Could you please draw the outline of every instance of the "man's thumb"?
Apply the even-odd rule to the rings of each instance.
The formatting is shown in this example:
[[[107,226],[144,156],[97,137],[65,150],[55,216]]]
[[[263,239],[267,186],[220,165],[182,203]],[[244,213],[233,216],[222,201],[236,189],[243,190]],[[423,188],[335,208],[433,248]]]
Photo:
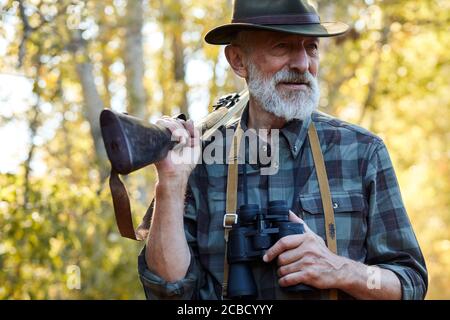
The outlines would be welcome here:
[[[294,213],[291,211],[289,211],[289,221],[291,222],[298,223],[302,223],[306,232],[311,232],[310,228],[307,225],[303,220]]]
[[[299,223],[304,223],[304,221],[294,213],[291,211],[289,211],[289,220],[290,222]]]

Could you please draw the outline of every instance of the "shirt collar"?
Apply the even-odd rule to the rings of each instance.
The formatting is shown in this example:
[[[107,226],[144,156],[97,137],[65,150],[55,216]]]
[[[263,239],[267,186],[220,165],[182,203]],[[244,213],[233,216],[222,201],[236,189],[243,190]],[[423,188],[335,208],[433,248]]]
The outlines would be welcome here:
[[[297,157],[308,133],[308,129],[311,123],[311,116],[304,120],[300,120],[296,119],[289,121],[280,131],[285,138],[288,142],[291,153],[294,158]],[[245,131],[248,129],[249,105],[248,103],[242,114],[241,119],[241,128]]]

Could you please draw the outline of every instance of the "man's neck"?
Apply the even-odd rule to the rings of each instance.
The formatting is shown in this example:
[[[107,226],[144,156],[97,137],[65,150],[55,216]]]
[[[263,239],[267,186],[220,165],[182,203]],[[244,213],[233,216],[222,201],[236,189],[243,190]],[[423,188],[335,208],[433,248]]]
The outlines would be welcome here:
[[[255,129],[255,130],[264,129],[268,130],[270,132],[271,129],[281,129],[286,123],[286,119],[278,117],[268,112],[252,98],[250,98],[249,108],[248,125],[247,123],[248,128]]]

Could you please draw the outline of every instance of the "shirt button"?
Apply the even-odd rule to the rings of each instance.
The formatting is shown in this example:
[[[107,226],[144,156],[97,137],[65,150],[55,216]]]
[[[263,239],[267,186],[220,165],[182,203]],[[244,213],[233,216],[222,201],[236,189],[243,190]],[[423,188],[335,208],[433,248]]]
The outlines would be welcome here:
[[[336,209],[339,207],[338,203],[336,202],[333,203],[333,208]]]
[[[296,153],[298,149],[298,147],[296,146],[294,146],[293,151]]]

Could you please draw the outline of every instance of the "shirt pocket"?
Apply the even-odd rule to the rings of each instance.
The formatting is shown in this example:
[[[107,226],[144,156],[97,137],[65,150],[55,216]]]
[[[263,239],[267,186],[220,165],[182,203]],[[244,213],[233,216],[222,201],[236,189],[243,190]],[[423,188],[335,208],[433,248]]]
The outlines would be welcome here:
[[[362,193],[357,191],[353,192],[343,191],[338,192],[332,192],[332,203],[335,217],[336,237],[338,250],[338,254],[349,257],[355,260],[361,260],[365,254],[364,246],[367,230],[367,203]],[[324,211],[320,194],[305,194],[300,196],[300,203],[305,223],[316,233],[325,240],[326,238],[325,232]]]

